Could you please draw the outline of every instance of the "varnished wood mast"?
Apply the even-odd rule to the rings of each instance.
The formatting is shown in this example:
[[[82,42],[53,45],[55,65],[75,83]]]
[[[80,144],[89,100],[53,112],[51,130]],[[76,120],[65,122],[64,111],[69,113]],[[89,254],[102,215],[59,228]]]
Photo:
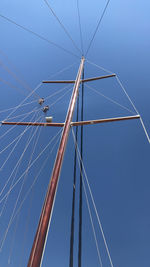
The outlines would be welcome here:
[[[84,58],[82,57],[80,65],[73,90],[73,91],[66,118],[64,126],[60,143],[57,154],[51,177],[47,193],[41,214],[39,223],[37,231],[35,237],[29,260],[28,263],[28,267],[38,267],[41,265],[42,257],[46,240],[51,217],[57,188],[60,173],[63,160],[63,158],[66,146],[72,119],[73,114],[80,84],[84,63]]]
[[[58,81],[43,81],[43,83],[74,83],[73,91],[67,113],[65,123],[60,123],[56,122],[56,123],[50,122],[52,123],[34,122],[16,122],[2,121],[1,123],[4,125],[15,125],[42,126],[63,127],[63,130],[61,138],[54,165],[46,196],[45,199],[40,218],[36,234],[34,240],[28,263],[28,267],[37,267],[41,266],[42,259],[46,242],[48,231],[52,214],[53,207],[55,199],[58,183],[62,165],[64,155],[69,133],[71,126],[86,125],[117,121],[137,119],[140,118],[140,115],[136,115],[123,117],[112,118],[92,120],[84,121],[72,122],[72,118],[78,93],[79,87],[81,82],[87,82],[102,79],[113,77],[116,75],[114,74],[90,78],[82,80],[81,77],[84,65],[84,57],[82,57],[79,68],[77,76],[75,82],[74,80],[68,81],[70,80]]]

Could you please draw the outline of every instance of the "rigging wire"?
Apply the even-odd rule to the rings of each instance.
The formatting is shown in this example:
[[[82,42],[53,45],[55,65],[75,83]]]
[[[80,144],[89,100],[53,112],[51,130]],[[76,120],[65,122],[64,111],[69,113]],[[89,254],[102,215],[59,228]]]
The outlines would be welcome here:
[[[13,117],[9,117],[9,119],[9,120],[10,120],[18,118],[23,116],[26,115],[28,116],[29,115],[36,112],[37,110],[38,109],[34,110],[36,109],[33,110],[29,112],[24,113],[19,115],[17,115]],[[4,121],[7,121],[8,119],[6,120]]]
[[[116,74],[116,79],[118,83],[123,90],[129,101],[133,107],[134,109],[138,116],[139,113],[133,102],[127,93],[127,92],[124,87],[120,80],[119,79],[119,78]],[[140,114],[140,121],[142,126],[147,139],[150,144],[150,137],[147,130],[145,126],[142,118]],[[85,59],[86,61],[92,65],[93,65],[109,73],[113,73],[112,72],[94,63],[93,63],[87,59]],[[97,93],[102,95],[104,97],[112,102],[113,102],[118,105],[120,106],[120,105],[119,103],[115,101],[110,98],[109,98],[102,94],[95,89],[92,89],[96,92],[97,91]],[[128,110],[128,111],[133,113],[133,112],[125,107],[126,106],[121,105],[122,107]],[[90,88],[90,86],[87,86],[86,84],[86,86]]]
[[[22,104],[30,97],[34,94],[37,89],[39,89],[42,84],[43,83],[39,83],[32,91],[29,95],[22,100],[19,105],[14,108],[14,111],[13,109],[11,113],[10,111],[10,113],[4,120],[4,121],[8,119],[19,107],[21,107]],[[2,125],[1,123],[0,128]],[[0,137],[1,139],[1,135]]]
[[[11,142],[5,147],[0,151],[0,155],[1,154],[6,150],[15,142],[16,142],[16,139],[17,141],[19,137],[23,135],[24,135],[25,132],[29,130],[29,127],[27,127],[23,132],[14,139],[13,140],[12,142]]]
[[[72,131],[74,143],[77,155],[78,163],[80,170],[80,172],[82,180],[84,191],[86,199],[88,210],[89,214],[92,227],[94,237],[97,251],[100,265],[102,267],[102,262],[100,253],[97,239],[96,234],[95,228],[94,225],[91,211],[88,198],[85,185],[84,181],[83,172],[81,169],[81,159],[79,157],[79,153],[77,147],[77,140],[75,139],[75,135],[72,127]]]
[[[5,79],[0,78],[0,82],[1,82],[11,87],[12,90],[12,88],[17,90],[18,92],[24,94],[22,95],[27,95],[23,92],[25,91],[23,91],[19,88],[15,86],[11,83],[7,81],[3,80]]]
[[[96,236],[96,232],[94,226],[94,224],[91,211],[89,203],[87,194],[85,184],[83,178],[83,177],[82,175],[83,186],[86,199],[88,210],[91,222],[93,233],[95,241],[97,251],[100,265],[102,267],[103,265],[102,266],[102,261],[100,251],[98,245],[97,237]]]
[[[13,149],[9,155],[9,158],[10,156],[14,150],[19,141],[18,139],[18,141]],[[60,98],[61,98],[65,95],[62,96],[59,98],[58,97],[57,101],[56,101],[51,105],[53,105],[59,100],[60,100]],[[3,166],[0,168],[4,167],[4,163]],[[20,139],[22,137],[21,135]],[[7,161],[3,162],[6,163],[6,162]],[[10,179],[9,177],[8,181]],[[8,161],[8,156],[7,159]],[[1,196],[1,192],[0,194]],[[69,91],[70,91],[70,90],[69,89]],[[67,93],[68,93],[68,92],[67,91]],[[65,92],[65,94],[66,94],[66,93]]]
[[[31,210],[33,202],[34,192],[32,189],[30,200],[28,207],[28,211],[26,216],[26,220],[24,228],[23,241],[22,239],[21,249],[20,253],[19,266],[23,266],[23,258],[24,252],[26,248],[26,245],[28,246],[28,244],[26,244],[27,241],[28,232],[30,219],[31,219],[31,211],[33,210]],[[21,214],[18,214],[18,218],[19,216]]]
[[[109,4],[110,0],[108,0],[103,11],[98,23],[93,35],[93,36],[90,42],[85,55],[86,57],[88,53],[94,39],[100,25],[106,11]]]
[[[80,11],[79,6],[79,0],[77,0],[77,11],[78,15],[79,27],[80,35],[80,39],[81,45],[82,55],[84,55],[83,42],[82,34],[81,23]]]
[[[15,227],[14,230],[11,242],[10,246],[10,250],[8,258],[8,264],[9,266],[11,262],[11,258],[13,251],[15,239],[16,234],[18,226],[19,219],[19,215],[16,220],[15,226],[13,227]]]
[[[11,75],[12,75],[13,78],[17,81],[26,89],[30,91],[32,90],[30,86],[29,88],[29,86],[21,77],[17,76],[14,70],[13,71],[8,68],[8,66],[7,66],[3,63],[1,61],[0,66],[1,64],[3,68]],[[0,54],[2,54],[5,58],[9,64],[9,66],[10,64],[12,68],[12,65],[14,69],[14,67],[8,58],[8,56],[6,56],[6,54],[0,50]],[[39,98],[38,94],[35,93],[36,98]],[[23,93],[22,90],[21,92]]]
[[[23,155],[21,159],[21,160],[19,160],[15,173],[15,175],[14,175],[9,188],[10,190],[13,185],[17,175],[17,173],[21,164],[21,162],[22,160],[25,153],[23,153]],[[4,203],[1,210],[0,217],[1,217],[3,213],[7,203],[7,201],[9,197],[10,193],[9,193],[5,199]],[[25,149],[23,150],[26,150],[28,146],[29,145],[27,144],[31,142],[31,140],[29,137],[28,142],[26,145]],[[25,174],[26,176],[26,172],[25,170]],[[37,128],[36,131],[34,132],[37,132]]]
[[[128,99],[133,107],[137,114],[139,114],[139,113],[133,102],[129,96],[123,85],[119,79],[117,75],[116,77],[117,81],[121,87]],[[146,136],[149,143],[150,145],[150,137],[147,131],[142,118],[140,114],[140,121]]]
[[[0,172],[2,170],[10,157],[17,146],[21,139],[23,135],[21,135],[17,141],[12,149],[4,162],[0,168]],[[26,132],[24,129],[24,134]]]
[[[25,229],[24,231],[22,244],[21,249],[19,262],[19,266],[23,266],[23,257],[26,246],[27,238],[28,234],[29,224],[31,217],[31,210],[33,202],[34,192],[32,189],[30,200],[28,207],[28,211],[26,217],[26,221],[24,229]],[[17,217],[20,215],[19,213]]]
[[[69,33],[66,28],[60,20],[52,8],[47,0],[43,0],[48,7],[51,12],[58,22],[68,37],[71,41],[74,46],[78,51],[79,52],[81,53],[81,51],[76,44]]]
[[[117,81],[123,90],[129,101],[133,107],[136,113],[139,114],[138,111],[135,106],[131,99],[127,93],[125,89],[119,79],[117,75],[116,77]]]
[[[24,248],[23,243],[25,246],[25,239],[27,231],[27,229],[29,221],[29,217],[31,210],[31,203],[32,199],[31,198],[30,204],[28,208],[28,215],[27,217],[25,230],[24,235],[24,240],[22,244],[23,248],[22,251],[23,253]],[[39,133],[36,140],[36,137],[35,139],[35,143],[33,145],[32,153],[29,160],[28,165],[29,166],[30,164],[34,153],[39,139],[41,132],[42,127],[39,131]],[[27,167],[27,172],[23,180],[24,185],[26,180],[27,180],[28,173],[28,169]],[[22,255],[21,256],[22,252],[20,255],[20,259],[22,260]],[[18,265],[22,266],[22,262],[21,260],[21,264]],[[23,185],[22,188],[23,190]],[[18,216],[19,218],[19,213]],[[12,219],[13,221],[13,216]],[[32,196],[33,198],[33,195]]]
[[[18,105],[14,107],[8,109],[0,110],[0,113],[6,112],[14,109],[22,108],[24,106],[35,103],[36,102],[38,101],[36,100],[26,103],[22,104],[23,105]],[[62,88],[56,92],[44,98],[46,100],[56,95],[65,90],[65,89],[70,87],[70,85],[68,85]],[[8,119],[7,118],[5,119],[4,120],[4,121]]]
[[[14,79],[22,85],[23,85],[24,88],[31,92],[32,90],[29,86],[24,83],[26,82],[24,82],[19,78],[18,78],[16,74],[9,69],[5,64],[0,61],[0,66],[2,66],[2,68],[6,70]],[[3,82],[11,86],[12,86],[10,83],[5,81],[1,79]],[[40,96],[38,96],[35,92],[34,95],[36,98],[40,98]],[[17,89],[17,87],[13,86],[13,88]]]
[[[2,113],[12,110],[16,108],[18,108],[18,106],[16,106],[14,107],[2,110],[0,110],[0,113]],[[29,102],[21,105],[20,107],[19,105],[20,108],[27,105],[37,102],[37,100],[36,100]]]
[[[29,160],[27,169],[26,170],[25,175],[22,181],[22,182],[17,198],[14,206],[12,214],[10,219],[6,230],[4,235],[0,246],[0,250],[2,250],[2,248],[6,239],[11,223],[12,220],[17,206],[18,204],[19,199],[21,195],[25,182],[27,178],[28,174],[29,167],[33,157],[33,155],[35,151],[36,146],[40,135],[41,131],[42,128],[41,127],[36,141],[35,140],[35,144],[33,144],[33,147],[31,155]],[[32,130],[28,139],[29,142],[31,136],[32,139],[32,132],[33,132]],[[37,129],[34,131],[38,132],[36,130],[40,128],[38,126]]]
[[[85,86],[90,89],[103,97],[113,103],[119,106],[133,114],[135,113],[129,109],[121,104],[117,102],[111,98],[106,96],[98,91],[94,88],[88,85]]]
[[[71,88],[61,96],[49,106],[53,107],[51,106],[53,106],[59,101],[67,94],[73,89]]]
[[[46,97],[45,96],[45,100],[47,100],[58,94],[62,92],[70,87],[70,83],[69,85],[65,86],[59,90],[52,94]]]
[[[15,214],[12,221],[12,223],[20,211],[22,207],[30,192],[34,186],[40,174],[47,162],[49,158],[49,154],[51,154],[54,148],[57,144],[59,141],[60,137],[60,133],[59,131],[59,135],[56,141],[53,146],[44,162],[41,167],[38,173],[35,177],[33,181],[33,182],[30,187],[26,193]]]
[[[32,162],[30,166],[29,165],[29,170],[34,164],[40,157],[49,146],[55,139],[58,135],[62,129],[61,128],[58,132],[50,141],[45,147],[39,154]],[[25,173],[25,170],[15,183],[8,191],[0,200],[0,203],[2,203],[7,196],[15,187],[19,182],[21,180]]]
[[[0,193],[0,197],[1,196],[6,187],[10,180],[13,174],[14,173],[15,173],[12,180],[10,187],[10,189],[13,184],[16,178],[17,173],[19,169],[20,165],[26,150],[27,150],[27,149],[29,145],[31,140],[32,140],[32,136],[30,140],[30,138],[28,138],[28,140],[24,149],[24,150],[21,155],[15,166],[7,180],[5,184]],[[6,205],[9,195],[9,193],[5,200],[0,213],[0,217],[1,217]],[[31,132],[30,135],[31,137]]]
[[[95,230],[93,221],[92,216],[92,215],[89,203],[87,194],[85,184],[83,178],[82,176],[82,178],[84,191],[86,199],[88,210],[91,222],[93,233],[95,241],[97,251],[100,265],[101,267],[103,266],[102,263],[101,255],[99,250],[98,243],[96,235],[96,231]]]
[[[68,66],[53,74],[48,78],[50,79],[56,76],[61,73],[62,73],[67,70],[71,68],[72,67],[77,64],[76,62]]]
[[[107,70],[107,69],[100,66],[90,61],[86,58],[86,60],[85,58],[86,62],[104,71],[110,74],[114,73],[113,72],[109,70]]]
[[[37,179],[45,165],[46,164],[49,157],[49,153],[46,159],[42,165],[39,171],[38,170],[38,174],[35,177],[32,184],[31,185],[19,206],[19,207],[15,213],[12,219],[10,226],[10,228],[15,218],[17,217],[15,225],[15,229],[14,230],[11,244],[10,249],[8,260],[8,264],[10,264],[13,251],[14,244],[16,233],[18,223],[20,214],[19,211],[20,211],[23,204],[23,203],[32,189],[33,189],[33,185],[34,187],[36,180],[37,182]]]
[[[6,133],[8,133],[14,129],[14,128],[19,124],[17,124],[13,126],[8,129],[5,133],[0,136],[0,140],[1,139],[5,136],[8,134]],[[39,109],[36,108],[35,107],[34,112],[37,112],[41,109],[37,108]],[[23,120],[29,116],[27,115],[29,114],[25,115],[22,119]],[[8,119],[6,118],[4,121],[5,121]],[[21,121],[17,122],[19,123]]]
[[[1,14],[0,13],[0,17],[1,17],[6,20],[15,25],[26,31],[43,40],[50,44],[55,46],[60,49],[66,52],[67,53],[68,53],[78,58],[80,57],[70,51],[53,42],[48,39],[47,39],[39,34],[21,25],[17,23],[11,19]]]
[[[140,115],[140,121],[143,128],[146,136],[149,143],[150,145],[150,136],[149,136],[143,121],[142,117]]]
[[[9,144],[2,150],[1,149],[0,154],[3,152],[12,144],[21,136],[23,136],[21,135],[25,133],[24,132],[22,133]],[[51,104],[51,107],[54,105],[68,93],[71,89],[70,89],[66,92],[54,102]],[[71,86],[69,85],[70,86],[66,86],[57,92],[53,94],[48,97],[45,98],[45,100],[61,92],[62,91],[63,91],[67,88]],[[13,129],[16,125],[12,127],[6,132],[4,132],[6,133],[0,137],[0,138],[4,137],[4,135],[5,135]],[[23,118],[24,119],[30,114],[37,111],[38,110],[34,110],[28,113],[25,114],[28,115]],[[10,119],[16,118],[17,117],[25,115],[23,114],[21,115],[19,115],[15,117],[9,118]],[[25,131],[29,129],[30,128],[26,128]]]
[[[63,130],[61,128],[60,131],[54,136],[50,142],[39,155],[44,152],[47,147],[51,142],[52,144],[52,140],[53,142],[54,140],[58,135],[60,132],[61,131]],[[8,228],[7,228],[6,233],[6,235],[8,231],[10,226],[11,226],[13,220],[13,216],[12,219],[10,223]],[[32,164],[29,166],[28,171],[29,169],[30,168]],[[5,243],[2,243],[1,247],[2,249],[2,245]],[[35,160],[36,160],[36,159],[35,158]],[[33,163],[33,162],[32,161],[32,163]],[[6,238],[6,237],[5,236],[5,238]],[[5,240],[4,239],[4,241],[5,241]]]
[[[16,106],[11,108],[0,110],[0,113],[3,113],[12,110],[16,108]],[[28,103],[27,104],[24,104],[24,105],[27,105]],[[23,105],[21,107],[24,106]],[[31,104],[29,103],[29,104]]]
[[[31,141],[36,133],[37,129],[37,127],[35,132],[28,143],[25,147],[20,157],[12,171],[10,175],[3,188],[0,193],[0,197],[1,196],[6,187],[12,176],[18,165],[19,163],[20,165],[20,162],[22,159],[24,155],[24,154],[26,151]],[[26,127],[30,127],[28,126],[30,125],[26,126]]]
[[[96,206],[92,192],[88,179],[86,171],[82,160],[81,159],[80,150],[79,152],[78,143],[77,145],[77,149],[80,161],[82,162],[82,165],[84,174],[88,188],[91,198],[92,202],[95,212],[99,226],[100,230],[102,234],[103,239],[105,246],[106,250],[110,263],[111,267],[114,267],[112,261],[108,247],[104,233],[100,219],[99,215],[98,214]],[[75,137],[74,132],[72,127],[72,131],[74,140],[75,140]]]

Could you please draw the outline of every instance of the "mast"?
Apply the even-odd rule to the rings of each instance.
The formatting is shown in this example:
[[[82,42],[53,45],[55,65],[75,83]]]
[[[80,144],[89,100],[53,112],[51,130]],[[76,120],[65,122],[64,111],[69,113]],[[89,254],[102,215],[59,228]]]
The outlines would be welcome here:
[[[56,157],[52,173],[47,192],[43,206],[39,222],[33,244],[28,263],[27,267],[40,267],[42,262],[42,258],[43,256],[50,223],[54,204],[60,174],[64,155],[66,147],[70,129],[70,127],[75,126],[91,125],[95,124],[120,121],[124,120],[141,119],[140,115],[138,114],[130,116],[113,118],[102,119],[83,121],[83,117],[81,121],[73,122],[72,121],[73,114],[78,94],[79,87],[81,83],[88,82],[95,80],[103,79],[108,78],[115,77],[115,74],[111,75],[97,77],[85,79],[81,78],[83,73],[84,63],[85,59],[82,56],[75,83],[74,81],[74,86],[67,113],[66,118],[64,123],[58,123],[60,122],[55,123],[27,122],[16,122],[2,121],[1,124],[4,125],[17,125],[40,126],[63,127],[62,135]],[[51,81],[47,81],[46,83],[51,83]],[[57,81],[53,81],[53,83],[57,83]]]
[[[75,82],[73,90],[65,121],[61,138],[55,161],[51,177],[47,192],[42,210],[37,230],[33,244],[28,263],[28,267],[38,267],[41,265],[48,232],[49,227],[53,209],[54,202],[55,200],[58,183],[62,165],[65,150],[67,142],[73,114],[77,97],[82,75],[84,64],[84,57],[82,57]]]

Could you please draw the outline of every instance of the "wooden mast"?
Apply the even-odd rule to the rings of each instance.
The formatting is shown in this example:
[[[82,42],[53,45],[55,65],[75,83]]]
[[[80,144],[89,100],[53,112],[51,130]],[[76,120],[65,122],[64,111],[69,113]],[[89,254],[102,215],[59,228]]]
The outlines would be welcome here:
[[[101,79],[110,78],[115,76],[115,74],[84,79],[81,78],[83,70],[85,60],[82,56],[81,60],[77,75],[76,80],[70,83],[74,83],[74,86],[67,113],[66,118],[64,123],[57,123],[59,122],[54,123],[50,122],[51,123],[31,122],[16,122],[2,121],[1,124],[6,125],[17,125],[40,126],[63,127],[63,129],[59,147],[57,153],[52,173],[47,192],[43,206],[39,222],[34,240],[29,259],[27,267],[40,267],[42,262],[42,258],[44,253],[44,248],[45,248],[48,231],[52,214],[57,188],[63,160],[64,155],[70,129],[72,126],[97,124],[102,123],[109,122],[126,120],[139,119],[140,115],[138,114],[131,116],[112,118],[92,120],[84,121],[72,122],[72,119],[78,93],[79,87],[81,82],[88,82],[97,80]],[[52,83],[63,83],[67,81],[52,81]],[[43,83],[50,83],[50,81],[47,81]]]
[[[39,267],[41,264],[44,251],[44,248],[46,244],[46,240],[50,223],[54,203],[60,174],[62,164],[65,150],[67,142],[73,114],[80,84],[81,80],[81,77],[84,65],[84,57],[82,57],[81,60],[77,76],[75,82],[72,95],[71,98],[63,130],[59,147],[57,153],[52,173],[45,200],[42,210],[37,230],[33,244],[28,263],[28,267]]]

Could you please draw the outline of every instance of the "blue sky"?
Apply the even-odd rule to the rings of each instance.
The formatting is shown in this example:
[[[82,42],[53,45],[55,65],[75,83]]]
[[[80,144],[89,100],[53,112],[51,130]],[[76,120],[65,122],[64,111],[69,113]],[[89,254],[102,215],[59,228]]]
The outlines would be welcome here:
[[[84,127],[84,163],[95,201],[101,220],[114,267],[149,267],[150,224],[149,205],[150,201],[149,160],[150,152],[149,145],[139,120],[87,126]],[[80,62],[80,55],[52,15],[43,1],[15,1],[1,0],[0,7],[0,14],[7,17],[50,40],[79,56],[75,57],[27,32],[12,24],[0,17],[1,42],[0,47],[0,77],[5,83],[1,82],[0,110],[16,106],[44,79],[48,79],[55,74],[53,79],[74,79]],[[116,0],[110,2],[107,10],[87,56],[88,61],[107,69],[117,74],[142,117],[148,132],[150,132],[149,107],[150,92],[149,88],[150,34],[149,1],[122,1]],[[48,160],[36,183],[18,215],[10,227],[0,255],[0,266],[26,267],[46,190],[50,176],[58,145],[58,142],[55,147],[51,144],[32,167],[27,176],[17,206],[18,207],[26,194],[44,161],[49,156]],[[72,191],[74,147],[72,134],[70,133],[58,189],[55,206],[43,261],[43,267],[55,266],[65,267],[69,265],[69,247]],[[17,144],[16,142],[0,155],[1,167],[16,144],[13,152],[0,173],[1,180],[0,191],[10,176],[23,151],[28,140],[33,136],[31,142],[24,155],[16,176],[13,174],[0,200],[8,190],[12,180],[16,181],[26,169],[31,155],[37,141],[32,160],[36,158],[43,149],[57,133],[60,129],[46,128],[38,129],[36,134],[36,127],[28,130]],[[131,115],[128,111],[107,100],[89,88],[85,86],[84,119],[93,119]],[[84,52],[86,51],[106,1],[79,1]],[[52,1],[51,5],[79,48],[80,46],[80,38],[77,11],[77,1]],[[83,252],[82,262],[85,267],[99,266],[98,259],[88,212],[84,195],[83,204]],[[134,110],[114,77],[108,80],[93,82],[89,85],[102,94],[118,102],[132,111]],[[48,115],[53,116],[54,122],[63,122],[71,93],[69,86],[68,88],[44,102],[51,106]],[[10,220],[23,179],[17,185],[9,196],[0,221],[0,235],[2,241]],[[16,127],[2,138],[10,126],[1,126],[0,131],[0,152],[20,134],[24,131],[25,127]],[[32,113],[24,120],[44,120],[43,112],[36,101],[30,105],[24,106],[16,111],[11,117],[26,113],[38,109],[34,117]],[[103,266],[110,266],[106,253],[95,215],[92,208],[93,219],[102,258]],[[61,89],[62,85],[43,85],[35,92],[41,97],[47,97]],[[107,73],[86,61],[85,68],[85,77],[103,75]],[[77,266],[78,213],[78,198],[76,208],[76,216],[74,262],[74,266]],[[0,121],[4,120],[9,113],[0,113]],[[59,75],[56,73],[70,65],[74,65]],[[32,96],[24,103],[36,100],[37,96]],[[77,199],[79,188],[79,181],[77,181]],[[1,211],[4,202],[0,202]],[[28,84],[28,90],[24,83]]]

